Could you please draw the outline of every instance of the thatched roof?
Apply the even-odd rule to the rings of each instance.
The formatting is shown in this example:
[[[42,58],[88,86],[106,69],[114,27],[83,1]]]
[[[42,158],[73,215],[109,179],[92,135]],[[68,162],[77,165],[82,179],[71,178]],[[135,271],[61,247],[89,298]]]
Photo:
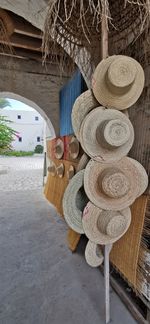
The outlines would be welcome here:
[[[97,62],[96,53],[100,53],[101,25],[101,20],[104,13],[108,19],[108,25],[110,46],[110,50],[113,54],[121,52],[123,50],[132,42],[149,26],[150,12],[150,0],[94,0],[50,0],[49,3],[45,25],[43,46],[46,56],[49,51],[49,43],[52,37],[54,39],[54,43],[57,42],[65,49],[69,47],[70,56],[75,60],[79,48],[86,48],[91,54],[94,60]],[[111,50],[111,45],[113,42],[113,50]]]

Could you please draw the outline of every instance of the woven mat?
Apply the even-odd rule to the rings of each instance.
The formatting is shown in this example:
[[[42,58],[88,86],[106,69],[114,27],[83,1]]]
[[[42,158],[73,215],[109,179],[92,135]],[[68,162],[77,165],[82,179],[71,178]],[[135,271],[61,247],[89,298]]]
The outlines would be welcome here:
[[[142,234],[144,222],[145,213],[146,209],[147,201],[148,196],[144,196],[139,197],[134,203],[131,208],[132,216],[132,221],[130,226],[126,234],[118,241],[113,245],[113,248],[110,254],[110,260],[116,268],[125,278],[136,290],[136,285],[137,269],[139,253]]]
[[[68,184],[67,172],[69,169],[70,165],[73,165],[75,168],[76,170],[77,163],[63,160],[55,160],[57,159],[53,160],[57,167],[58,166],[62,163],[64,164],[65,170],[63,178],[59,178],[58,176],[52,176],[49,172],[47,179],[47,180],[44,191],[45,196],[49,202],[53,204],[56,208],[58,212],[61,216],[63,216],[62,201],[64,193],[65,190]]]

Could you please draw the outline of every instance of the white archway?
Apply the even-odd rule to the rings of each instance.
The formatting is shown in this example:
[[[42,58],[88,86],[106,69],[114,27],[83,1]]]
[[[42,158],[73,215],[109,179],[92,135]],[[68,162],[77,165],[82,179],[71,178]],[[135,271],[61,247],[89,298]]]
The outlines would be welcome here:
[[[55,137],[56,137],[55,131],[53,126],[50,120],[43,110],[36,104],[32,101],[22,96],[18,95],[14,93],[8,92],[0,92],[0,96],[1,98],[5,98],[14,99],[23,103],[33,108],[34,109],[42,116],[46,123],[46,135],[45,133],[46,140],[51,139]]]

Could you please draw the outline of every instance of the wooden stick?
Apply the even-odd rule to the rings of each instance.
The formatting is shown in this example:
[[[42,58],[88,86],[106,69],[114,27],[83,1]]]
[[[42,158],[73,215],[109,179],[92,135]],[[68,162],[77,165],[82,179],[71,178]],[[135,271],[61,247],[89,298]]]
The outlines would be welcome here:
[[[110,321],[110,287],[109,268],[109,255],[112,245],[110,244],[104,246],[104,272],[105,290],[105,320],[106,324],[108,324]],[[106,9],[105,2],[104,0],[102,16],[101,29],[101,58],[104,59],[108,57],[108,29],[107,22]]]

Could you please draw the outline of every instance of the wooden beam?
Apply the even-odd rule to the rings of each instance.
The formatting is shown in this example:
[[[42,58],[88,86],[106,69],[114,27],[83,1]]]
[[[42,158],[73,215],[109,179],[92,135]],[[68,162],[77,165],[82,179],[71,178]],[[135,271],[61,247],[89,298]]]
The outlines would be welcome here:
[[[18,20],[15,20],[14,23],[14,32],[18,34],[24,35],[35,38],[40,39],[42,39],[42,32],[30,24],[28,23],[22,22]]]
[[[0,43],[5,45],[9,45],[9,46],[21,48],[31,50],[31,51],[42,52],[41,45],[42,47],[42,43],[41,40],[33,38],[26,36],[21,37],[21,35],[15,34],[14,34],[10,37],[9,42],[3,39],[0,39]]]

